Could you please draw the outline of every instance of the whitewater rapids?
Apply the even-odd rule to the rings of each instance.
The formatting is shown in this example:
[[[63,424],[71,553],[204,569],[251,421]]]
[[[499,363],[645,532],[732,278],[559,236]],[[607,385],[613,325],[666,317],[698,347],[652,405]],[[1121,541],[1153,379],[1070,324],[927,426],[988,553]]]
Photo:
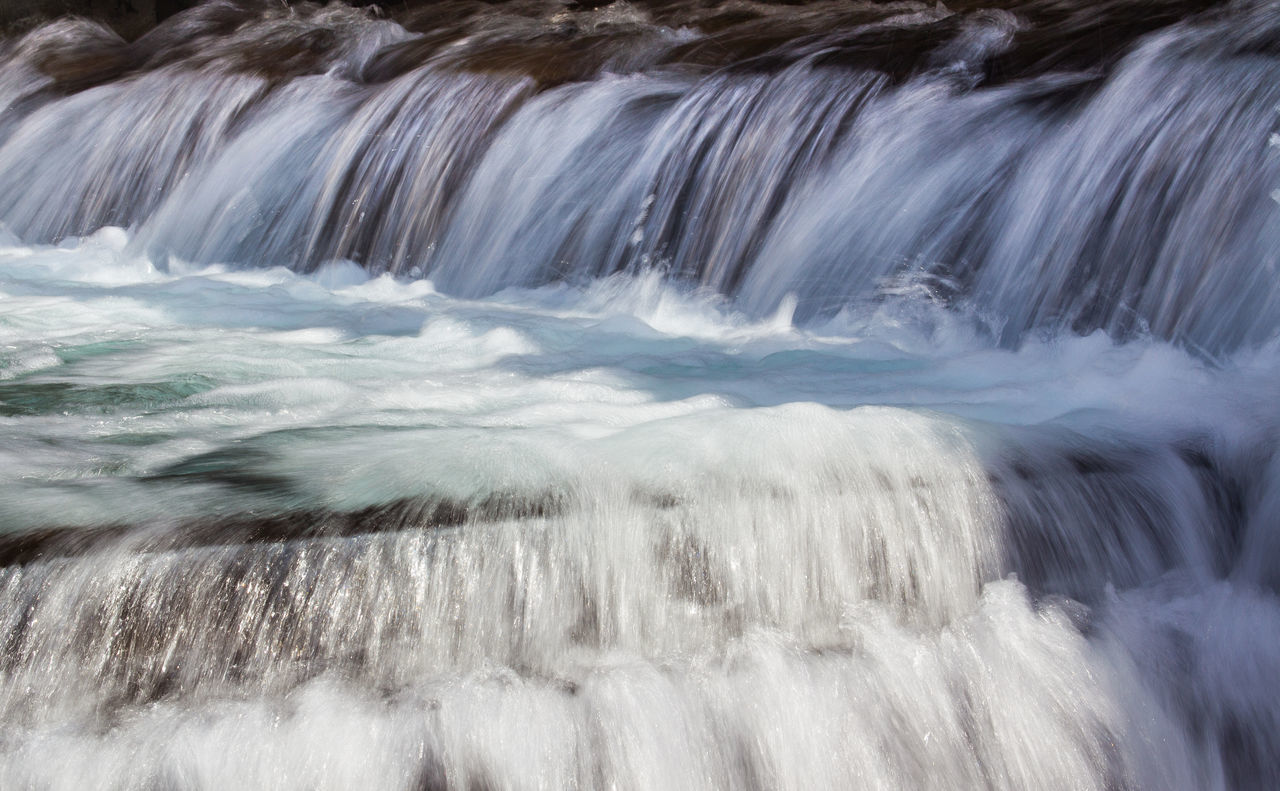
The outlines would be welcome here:
[[[93,23],[65,19],[6,40],[0,55],[0,752],[0,789],[1269,789],[1280,786],[1280,410],[1280,289],[1275,288],[1280,13],[1273,4],[1172,4],[1134,23],[1122,2],[1098,12],[1116,34],[1083,65],[1073,29],[1039,4],[961,11],[905,3],[779,11],[773,6],[456,4],[391,19],[341,6],[285,8],[241,2],[203,4],[128,45]],[[1022,39],[1039,24],[1066,44]]]

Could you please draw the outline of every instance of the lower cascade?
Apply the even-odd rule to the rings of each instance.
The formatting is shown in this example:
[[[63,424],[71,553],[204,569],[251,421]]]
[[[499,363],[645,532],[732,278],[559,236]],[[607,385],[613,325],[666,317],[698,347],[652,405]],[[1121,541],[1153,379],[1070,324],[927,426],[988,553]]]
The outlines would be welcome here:
[[[0,33],[0,789],[741,789],[1078,789],[1266,791],[1280,786],[1280,3],[1269,0],[987,0],[983,2],[427,0],[370,5],[174,0],[157,23],[125,40],[106,19],[26,17]]]

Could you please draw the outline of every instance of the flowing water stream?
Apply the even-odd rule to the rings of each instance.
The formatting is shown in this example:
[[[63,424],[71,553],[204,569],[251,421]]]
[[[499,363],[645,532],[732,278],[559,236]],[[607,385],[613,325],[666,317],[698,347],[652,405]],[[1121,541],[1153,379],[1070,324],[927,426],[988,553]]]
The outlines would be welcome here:
[[[131,43],[96,22],[65,18],[2,39],[0,60],[0,789],[1276,789],[1280,774],[1280,3],[1253,1],[818,2],[443,2],[368,8],[214,0],[173,17]]]

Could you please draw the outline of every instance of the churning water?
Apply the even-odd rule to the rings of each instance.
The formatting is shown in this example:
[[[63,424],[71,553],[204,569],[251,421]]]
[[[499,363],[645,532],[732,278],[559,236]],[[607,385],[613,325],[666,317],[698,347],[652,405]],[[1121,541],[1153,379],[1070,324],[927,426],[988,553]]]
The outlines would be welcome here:
[[[1269,2],[818,3],[430,3],[394,12],[217,1],[178,15],[131,44],[87,20],[58,20],[0,44],[0,789],[1276,789],[1280,778],[1280,5]]]

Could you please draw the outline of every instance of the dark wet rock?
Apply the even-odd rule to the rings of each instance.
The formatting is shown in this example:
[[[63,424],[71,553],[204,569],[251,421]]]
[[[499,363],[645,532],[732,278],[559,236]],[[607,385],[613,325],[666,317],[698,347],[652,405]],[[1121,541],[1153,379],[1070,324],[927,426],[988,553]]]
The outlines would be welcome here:
[[[0,29],[11,33],[30,29],[44,22],[61,17],[71,15],[101,20],[109,25],[121,35],[127,38],[136,37],[155,25],[157,20],[156,0],[5,0],[0,6]]]
[[[47,59],[47,70],[68,91],[114,79],[129,70],[179,63],[192,68],[221,67],[278,79],[323,72],[333,65],[351,26],[386,17],[414,37],[388,46],[365,65],[361,78],[371,82],[385,81],[430,62],[467,71],[532,77],[541,88],[592,78],[605,71],[621,73],[657,66],[772,71],[805,58],[817,65],[879,72],[899,81],[929,70],[965,68],[974,82],[998,82],[1055,71],[1106,69],[1145,34],[1224,4],[1219,0],[1117,0],[1088,4],[1049,0],[963,0],[954,3],[821,1],[801,4],[731,0],[720,2],[569,2],[565,0],[441,0],[387,0],[375,4],[206,0],[14,0],[0,8],[0,23],[13,33],[69,13],[101,21],[118,40],[96,34]]]
[[[257,0],[213,0],[162,22],[131,45],[135,58],[148,70],[172,65],[194,70],[212,69],[257,75],[270,79],[283,79],[328,71],[355,27],[369,20],[371,12],[335,3],[325,6],[312,3],[299,3],[292,5],[262,3]]]
[[[468,524],[546,517],[564,510],[565,504],[553,493],[541,497],[498,492],[472,502],[442,498],[406,498],[394,502],[347,511],[305,508],[268,514],[244,513],[194,519],[175,524],[112,524],[93,526],[52,526],[11,533],[0,533],[0,567],[15,566],[62,557],[74,557],[105,550],[122,542],[137,551],[171,551],[201,547],[238,546],[420,530],[455,528]]]

